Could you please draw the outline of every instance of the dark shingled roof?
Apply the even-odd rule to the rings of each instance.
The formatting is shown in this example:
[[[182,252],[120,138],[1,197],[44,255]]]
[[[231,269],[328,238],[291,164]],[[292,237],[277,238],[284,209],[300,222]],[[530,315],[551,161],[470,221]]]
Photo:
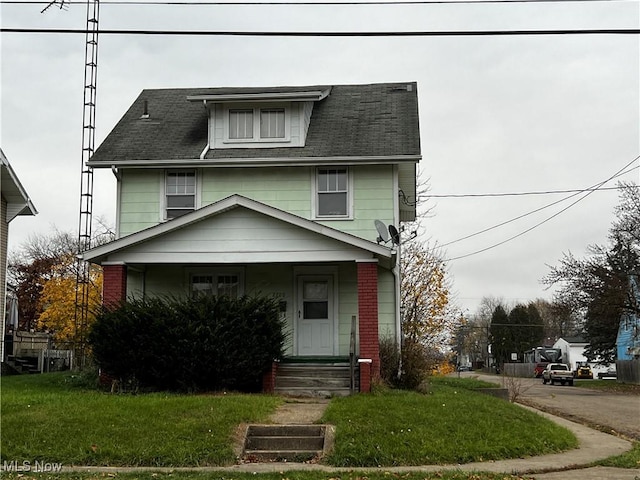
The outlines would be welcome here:
[[[305,145],[304,147],[245,149],[228,149],[210,150],[205,158],[258,158],[420,155],[417,86],[415,82],[387,84],[253,88],[199,88],[143,90],[140,95],[96,151],[91,160],[92,164],[137,160],[198,159],[208,141],[208,115],[202,103],[189,101],[187,97],[196,95],[270,93],[279,91],[296,92],[331,88],[330,94],[324,99],[315,103]],[[149,118],[141,118],[146,100]]]

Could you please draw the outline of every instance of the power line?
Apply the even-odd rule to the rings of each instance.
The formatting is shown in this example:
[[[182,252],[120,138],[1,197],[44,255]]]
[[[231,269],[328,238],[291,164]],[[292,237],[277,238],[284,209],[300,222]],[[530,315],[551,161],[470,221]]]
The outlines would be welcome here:
[[[582,190],[577,190],[576,193],[564,198],[550,203],[500,223],[452,241],[446,243],[440,246],[444,247],[471,238],[516,221],[530,215],[534,214],[570,199],[581,193],[590,192],[590,193],[601,190],[603,189],[597,187],[598,183],[592,186]],[[634,167],[632,168],[618,173],[604,183],[636,169],[639,167]],[[606,188],[609,189],[617,189],[616,187]]]
[[[612,28],[610,29],[560,29],[538,30],[494,30],[420,31],[356,32],[352,31],[334,32],[320,31],[316,32],[252,31],[181,30],[107,29],[98,31],[100,35],[134,35],[157,36],[230,36],[281,37],[436,37],[483,36],[536,36],[559,35],[635,35],[640,34],[640,28]],[[87,31],[83,29],[56,29],[0,27],[0,33],[39,34],[79,34],[86,35]]]
[[[444,261],[452,261],[457,260],[485,252],[509,242],[539,227],[563,213],[598,190],[603,185],[615,178],[625,173],[626,169],[630,167],[632,164],[640,159],[640,155],[632,160],[610,177],[596,185],[584,190],[584,194],[579,198],[561,210],[521,232],[506,239],[490,246],[470,253],[447,259]],[[482,232],[470,235],[464,238],[466,239],[497,227],[492,227]],[[574,194],[567,198],[560,201],[564,201],[580,194]],[[443,247],[459,240],[442,245]],[[510,223],[505,221],[503,224]],[[527,215],[522,215],[520,218]]]
[[[490,198],[501,197],[524,196],[534,196],[560,194],[573,193],[580,193],[588,191],[592,189],[569,189],[565,190],[530,191],[522,192],[485,193],[465,194],[430,194],[417,197],[421,200],[432,198]],[[628,188],[624,186],[620,187],[605,187],[598,189],[593,188],[592,190],[602,191],[618,190],[621,188]],[[640,167],[636,166],[622,174],[628,173]]]

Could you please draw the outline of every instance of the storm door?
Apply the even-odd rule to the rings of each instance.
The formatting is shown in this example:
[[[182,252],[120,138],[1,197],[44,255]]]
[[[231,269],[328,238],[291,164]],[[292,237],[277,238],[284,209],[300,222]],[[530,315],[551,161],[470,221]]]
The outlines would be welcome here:
[[[320,276],[302,276],[298,278],[297,338],[297,348],[299,356],[332,356],[334,352],[334,316],[333,293],[333,281],[331,276],[324,275]]]

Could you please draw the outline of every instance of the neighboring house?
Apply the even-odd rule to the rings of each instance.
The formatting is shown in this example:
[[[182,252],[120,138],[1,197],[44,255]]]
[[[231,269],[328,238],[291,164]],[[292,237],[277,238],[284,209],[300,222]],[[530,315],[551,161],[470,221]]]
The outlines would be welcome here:
[[[627,311],[622,315],[616,341],[617,351],[617,360],[632,360],[640,358],[640,315]],[[636,309],[640,304],[640,281],[638,275],[629,275],[629,285],[631,298],[635,301]]]
[[[553,348],[559,348],[562,352],[562,357],[561,362],[569,365],[571,370],[576,371],[576,362],[588,362],[588,360],[584,354],[585,349],[589,344],[583,336],[573,336],[571,337],[566,337],[560,338],[554,343]]]
[[[0,216],[0,313],[1,325],[0,360],[5,361],[5,345],[6,339],[5,334],[12,335],[7,327],[7,321],[14,322],[13,315],[9,319],[6,314],[6,279],[7,257],[9,223],[18,216],[35,215],[37,211],[10,164],[3,151],[0,148],[0,168],[1,178],[0,195],[1,199]]]
[[[572,371],[575,371],[577,362],[588,362],[592,369],[595,379],[599,373],[605,373],[616,365],[604,365],[599,363],[597,358],[593,361],[589,361],[585,355],[585,349],[589,344],[585,338],[579,335],[576,336],[560,338],[554,343],[553,348],[559,348],[562,352],[562,363],[565,363],[569,365]]]
[[[384,335],[399,340],[399,285],[396,249],[391,242],[378,241],[374,220],[395,226],[416,219],[416,168],[420,158],[417,83],[254,88],[219,88],[144,90],[88,162],[91,167],[112,169],[117,179],[117,240],[86,252],[84,258],[104,267],[104,303],[117,303],[128,297],[202,293],[217,295],[267,294],[279,297],[288,328],[287,360],[337,362],[349,356],[352,318],[357,318],[357,355],[360,361],[360,390],[367,391],[380,370],[379,338]],[[274,389],[276,368],[265,376],[265,390]]]

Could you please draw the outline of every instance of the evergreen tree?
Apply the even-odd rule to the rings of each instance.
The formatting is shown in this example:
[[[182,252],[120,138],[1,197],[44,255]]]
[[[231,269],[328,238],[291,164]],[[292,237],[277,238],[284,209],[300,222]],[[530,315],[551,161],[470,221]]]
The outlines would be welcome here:
[[[495,309],[492,315],[490,329],[491,351],[495,361],[497,364],[501,364],[507,361],[513,348],[513,341],[508,323],[509,323],[509,317],[502,305],[498,305]]]

